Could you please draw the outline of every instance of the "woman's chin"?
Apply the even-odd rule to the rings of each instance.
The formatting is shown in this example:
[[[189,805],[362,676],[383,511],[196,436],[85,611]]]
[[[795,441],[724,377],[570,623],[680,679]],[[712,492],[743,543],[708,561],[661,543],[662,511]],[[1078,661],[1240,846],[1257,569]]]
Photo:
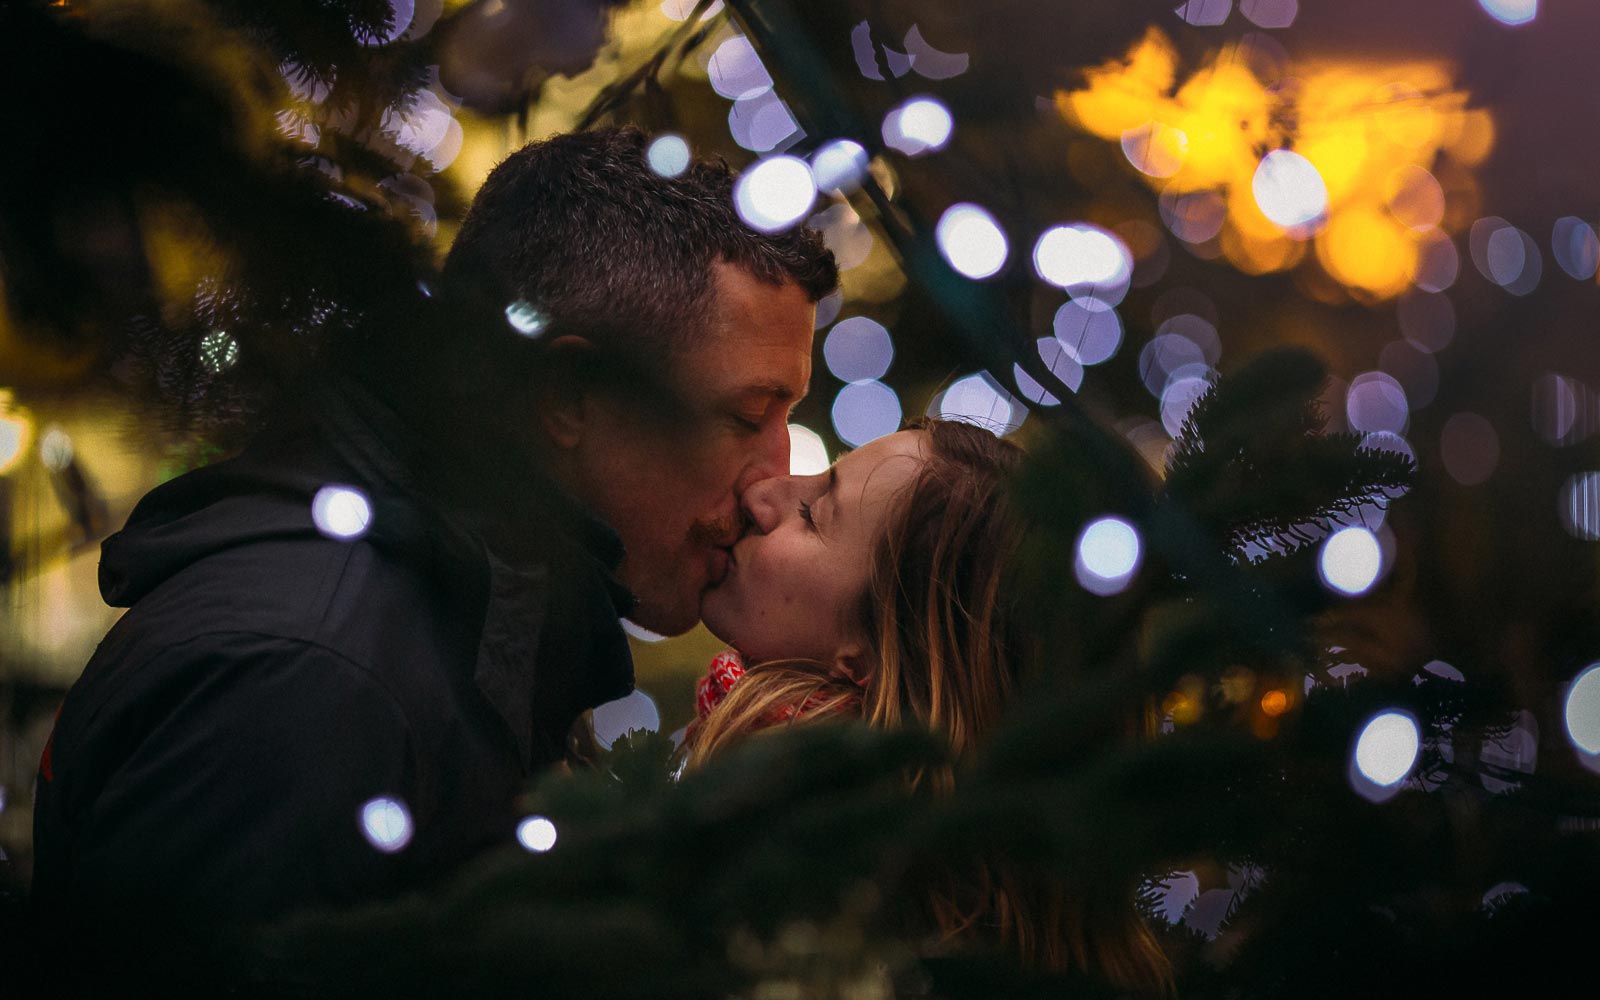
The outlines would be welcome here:
[[[720,640],[731,645],[733,641],[732,621],[723,602],[719,598],[715,587],[702,598],[700,613],[702,624],[714,636]]]

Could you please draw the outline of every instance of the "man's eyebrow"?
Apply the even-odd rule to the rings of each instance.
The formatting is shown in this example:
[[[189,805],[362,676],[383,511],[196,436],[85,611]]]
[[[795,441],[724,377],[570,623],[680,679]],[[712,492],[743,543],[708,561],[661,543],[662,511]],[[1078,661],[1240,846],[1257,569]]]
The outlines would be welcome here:
[[[744,387],[740,394],[745,397],[758,396],[770,397],[780,402],[797,403],[806,397],[809,391],[809,383],[797,393],[787,384],[780,382],[761,382],[751,384]]]

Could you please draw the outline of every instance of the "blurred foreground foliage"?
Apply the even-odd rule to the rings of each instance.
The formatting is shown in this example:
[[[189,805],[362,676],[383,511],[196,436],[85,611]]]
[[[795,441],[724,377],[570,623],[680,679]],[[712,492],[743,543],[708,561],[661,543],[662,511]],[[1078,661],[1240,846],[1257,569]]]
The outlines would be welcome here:
[[[908,794],[905,775],[947,760],[945,748],[926,734],[826,722],[773,732],[672,781],[669,742],[652,734],[625,741],[594,771],[548,778],[528,797],[527,812],[553,821],[560,837],[546,854],[508,848],[437,892],[351,913],[302,916],[267,933],[252,950],[255,971],[272,990],[308,994],[663,997],[1096,996],[1106,990],[1086,977],[1028,974],[999,954],[944,951],[907,934],[903,917],[930,872],[988,857],[1042,877],[1137,894],[1175,963],[1182,997],[1445,995],[1518,986],[1527,969],[1512,956],[1577,973],[1600,874],[1587,822],[1600,803],[1484,761],[1481,749],[1512,725],[1501,693],[1429,674],[1343,686],[1325,672],[1338,658],[1316,628],[1332,597],[1316,583],[1314,561],[1290,546],[1245,563],[1239,541],[1285,525],[1326,525],[1405,489],[1410,460],[1314,432],[1322,369],[1302,352],[1264,355],[1215,387],[1191,419],[1156,507],[1182,502],[1238,578],[1222,588],[1148,564],[1127,593],[1101,599],[1068,580],[1077,532],[1135,485],[1109,481],[1068,435],[1037,448],[1016,488],[1030,523],[1028,594],[1038,638],[1031,682],[996,738],[959,769],[950,795]],[[1411,777],[1391,800],[1372,804],[1351,788],[1351,748],[1364,723],[1381,710],[1404,710],[1416,717],[1425,745]],[[1136,732],[1123,723],[1132,709],[1161,704],[1167,733]],[[1206,921],[1198,901],[1173,895],[1180,884],[1227,897]],[[1283,692],[1284,708],[1264,712],[1263,693]],[[1489,887],[1510,881],[1518,891],[1485,900]]]
[[[817,997],[1094,995],[1094,982],[1033,977],[992,954],[938,955],[902,929],[903,904],[930,866],[1000,856],[1027,870],[1136,891],[1173,959],[1184,997],[1482,994],[1583,972],[1600,882],[1595,785],[1575,766],[1521,771],[1493,749],[1514,727],[1513,694],[1475,674],[1470,685],[1425,672],[1345,684],[1334,671],[1362,654],[1329,641],[1331,594],[1317,581],[1315,537],[1398,494],[1411,475],[1408,461],[1317,430],[1322,367],[1304,354],[1275,354],[1235,371],[1193,411],[1160,485],[1061,390],[1062,408],[1039,414],[1031,461],[1015,488],[1031,525],[1023,587],[1039,661],[1008,725],[939,798],[906,794],[903,774],[944,760],[945,749],[923,734],[820,724],[771,735],[672,782],[662,739],[631,740],[599,770],[545,780],[527,803],[560,831],[554,850],[533,856],[512,846],[433,892],[350,913],[305,915],[248,943],[228,970],[235,983],[264,994]],[[386,137],[384,114],[408,103],[492,3],[452,4],[435,32],[373,48],[357,40],[393,29],[389,3],[40,2],[0,7],[0,26],[11,45],[0,125],[24,143],[0,185],[0,245],[6,308],[0,344],[87,358],[164,407],[171,430],[227,441],[249,427],[260,389],[291,379],[335,339],[406,321],[419,305],[432,250],[383,209],[404,203],[390,179],[429,170]],[[1049,50],[1002,80],[1016,93],[970,90],[955,110],[1029,115],[1061,65],[1095,65],[1143,28],[1111,3],[1044,6],[1082,30],[1003,36],[1004,19],[963,19],[976,51]],[[982,340],[962,345],[1004,379],[1022,337],[992,290],[951,276],[914,213],[918,185],[960,169],[954,157],[904,170],[902,197],[878,220],[920,291]],[[1350,787],[1351,746],[1364,721],[1389,708],[1411,712],[1422,734],[1421,756],[1404,790],[1380,805]],[[1088,520],[1111,511],[1131,520],[1146,541],[1145,566],[1130,590],[1095,598],[1073,578],[1076,538]],[[829,70],[797,45],[763,53],[791,86],[801,116],[874,146],[872,115],[848,115]],[[733,2],[762,48],[801,4]],[[485,108],[514,114],[541,74],[524,65],[485,91]],[[302,96],[326,87],[317,155],[300,147]],[[653,107],[663,96],[648,72],[605,96],[618,116],[638,90]],[[857,9],[841,2],[808,13],[849,30]],[[1140,711],[1172,730],[1151,739],[1124,724]],[[503,0],[519,14],[588,2]],[[433,178],[441,217],[460,209],[454,193]]]

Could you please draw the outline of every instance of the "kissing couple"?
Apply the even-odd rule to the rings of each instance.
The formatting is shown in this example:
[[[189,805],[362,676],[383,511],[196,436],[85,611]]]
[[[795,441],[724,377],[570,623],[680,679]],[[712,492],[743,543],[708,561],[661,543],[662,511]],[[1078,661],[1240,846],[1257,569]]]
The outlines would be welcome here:
[[[789,416],[810,385],[816,303],[837,287],[837,265],[814,230],[761,234],[738,220],[727,166],[699,160],[672,177],[649,167],[644,133],[625,127],[558,136],[524,147],[495,169],[477,195],[435,287],[419,288],[408,323],[357,317],[328,350],[324,371],[281,404],[242,453],[155,487],[104,545],[99,579],[107,603],[126,608],[66,698],[38,775],[33,903],[45,939],[111,942],[133,961],[132,938],[272,919],[305,905],[347,906],[431,884],[515,836],[517,793],[572,752],[570,734],[582,712],[632,691],[633,671],[621,618],[669,635],[702,621],[730,646],[704,680],[688,744],[691,766],[771,729],[847,718],[878,727],[924,726],[947,740],[958,759],[982,744],[1017,694],[1023,623],[1013,613],[1008,571],[1021,535],[1005,491],[1018,448],[971,424],[926,420],[857,448],[817,475],[789,475]],[[1079,967],[1127,987],[1160,981],[1162,961],[1132,911],[988,871],[964,884],[934,886],[906,912],[936,949],[999,945],[1037,968]]]

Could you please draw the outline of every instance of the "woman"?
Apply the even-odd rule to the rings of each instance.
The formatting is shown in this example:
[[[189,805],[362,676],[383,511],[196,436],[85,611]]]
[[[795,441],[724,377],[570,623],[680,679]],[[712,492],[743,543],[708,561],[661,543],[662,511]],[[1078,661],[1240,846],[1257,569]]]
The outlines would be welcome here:
[[[703,621],[734,650],[717,658],[700,689],[699,718],[687,738],[691,764],[772,725],[844,717],[883,727],[921,724],[944,736],[958,761],[972,752],[996,726],[1016,690],[1023,643],[1008,597],[1008,569],[1021,532],[1006,496],[1006,479],[1022,457],[1018,448],[977,427],[958,422],[926,421],[853,450],[820,475],[779,477],[751,486],[743,501],[752,527],[735,547],[727,577],[702,600]],[[1029,967],[1081,970],[1127,990],[1168,991],[1168,964],[1133,910],[1132,899],[1087,900],[1037,879],[1021,880],[1000,865],[982,864],[975,873],[929,888],[922,918],[946,949],[969,944],[999,945]],[[950,788],[955,776],[949,769],[925,777],[938,792]]]

